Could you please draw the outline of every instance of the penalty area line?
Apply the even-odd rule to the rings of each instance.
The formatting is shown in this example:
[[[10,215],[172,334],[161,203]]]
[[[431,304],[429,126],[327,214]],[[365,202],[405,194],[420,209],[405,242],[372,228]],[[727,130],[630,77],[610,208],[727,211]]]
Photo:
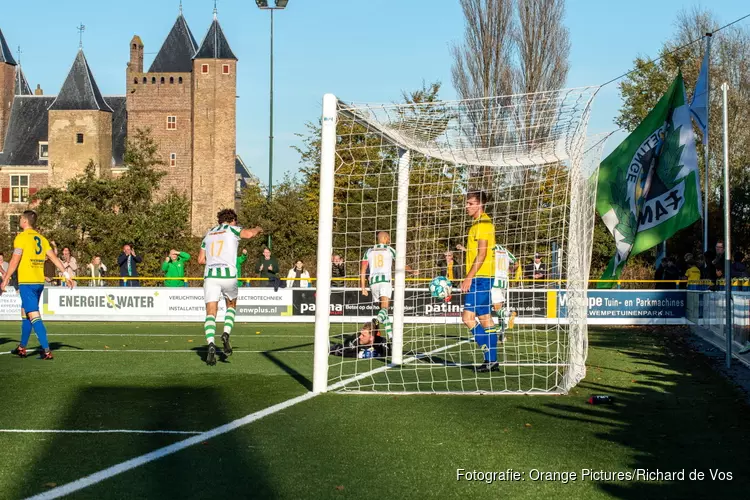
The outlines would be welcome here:
[[[38,429],[0,429],[0,433],[36,434],[34,433],[45,434],[157,434],[180,435],[196,435],[201,434],[201,431],[184,431],[162,430],[132,430],[128,429],[94,430],[77,430],[55,429],[46,430]]]
[[[49,500],[59,498],[71,494],[115,476],[208,440],[227,433],[283,410],[314,398],[321,394],[309,392],[256,412],[213,429],[115,465],[69,483],[62,485],[28,498],[27,500]],[[351,383],[381,372],[398,365],[389,364],[329,386],[327,390],[337,390]],[[415,361],[429,355],[446,350],[454,346],[454,345],[442,347],[426,353],[413,356],[405,359],[403,364]],[[469,341],[464,340],[455,345],[459,345]]]

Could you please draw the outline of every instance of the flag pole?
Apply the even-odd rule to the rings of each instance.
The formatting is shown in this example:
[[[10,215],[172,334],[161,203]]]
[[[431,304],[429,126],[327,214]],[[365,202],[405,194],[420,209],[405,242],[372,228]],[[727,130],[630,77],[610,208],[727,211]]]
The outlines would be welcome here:
[[[708,248],[708,226],[709,222],[708,217],[709,191],[709,146],[710,102],[710,53],[711,49],[712,33],[706,33],[706,53],[707,61],[706,84],[706,91],[708,94],[706,97],[706,124],[704,142],[704,195],[703,214],[704,228],[703,247],[704,255]]]
[[[732,290],[731,269],[730,258],[731,260],[731,235],[729,173],[729,153],[728,120],[727,101],[728,85],[725,81],[721,87],[723,94],[723,145],[724,177],[724,230],[725,252],[724,275],[726,298],[725,308],[726,318],[725,332],[726,340],[726,367],[730,369],[731,365],[733,328],[732,322],[733,318]]]

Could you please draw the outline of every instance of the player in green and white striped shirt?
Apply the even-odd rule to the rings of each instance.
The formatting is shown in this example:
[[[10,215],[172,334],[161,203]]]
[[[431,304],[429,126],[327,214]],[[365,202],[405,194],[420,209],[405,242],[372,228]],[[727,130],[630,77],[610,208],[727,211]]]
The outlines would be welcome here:
[[[499,338],[500,342],[504,341],[504,333],[506,328],[512,328],[516,314],[516,312],[509,313],[509,308],[505,306],[509,299],[509,273],[510,265],[517,260],[514,255],[501,245],[497,244],[493,247],[494,261],[494,275],[491,292],[491,298],[493,306],[493,311],[498,318],[501,331]]]
[[[208,354],[206,360],[207,365],[216,365],[216,351],[214,340],[216,329],[216,317],[220,298],[224,296],[226,303],[226,312],[222,339],[225,356],[231,355],[232,350],[229,338],[233,326],[236,313],[236,304],[238,292],[237,279],[237,251],[240,239],[246,239],[251,238],[263,231],[259,226],[253,229],[243,229],[237,226],[237,213],[231,209],[223,209],[218,214],[218,225],[209,230],[202,243],[198,259],[199,264],[205,265],[204,278],[204,295],[206,306],[206,317],[204,325],[205,338],[208,344]]]
[[[360,274],[360,281],[361,293],[366,296],[370,295],[366,285],[367,271],[369,266],[369,284],[374,302],[379,303],[380,309],[377,315],[377,319],[384,327],[388,341],[392,333],[392,325],[388,312],[390,301],[393,291],[391,280],[393,265],[397,253],[390,245],[390,237],[389,233],[382,231],[377,234],[377,244],[366,251],[361,261]]]

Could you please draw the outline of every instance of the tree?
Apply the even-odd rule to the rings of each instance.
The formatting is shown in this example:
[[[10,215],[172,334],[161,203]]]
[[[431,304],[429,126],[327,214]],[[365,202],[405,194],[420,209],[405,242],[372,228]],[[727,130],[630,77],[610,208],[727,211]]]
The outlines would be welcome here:
[[[750,118],[750,66],[750,28],[737,26],[717,32],[712,38],[710,114],[709,133],[709,148],[711,159],[709,166],[709,248],[723,235],[722,162],[723,147],[721,93],[718,89],[720,83],[725,81],[729,83],[728,108],[730,145],[729,153],[731,182],[730,191],[734,245],[742,249],[750,248],[750,189],[748,169],[750,165],[750,129],[746,126]],[[614,123],[629,131],[633,130],[646,116],[665,92],[680,69],[688,85],[688,97],[692,98],[692,83],[697,80],[704,53],[704,43],[688,43],[700,39],[706,33],[715,31],[720,24],[713,13],[708,10],[698,8],[678,13],[675,34],[662,46],[657,62],[650,62],[644,57],[636,58],[633,71],[619,85],[624,103]],[[667,247],[681,252],[698,251],[702,248],[702,223],[698,222],[671,238]],[[698,156],[703,180],[704,162],[703,145],[698,143]]]
[[[158,276],[161,263],[170,248],[198,248],[189,235],[190,204],[184,196],[171,192],[157,196],[160,181],[165,174],[155,144],[148,130],[138,130],[128,142],[124,158],[126,169],[120,177],[96,176],[96,165],[90,161],[83,174],[70,180],[65,189],[48,187],[37,192],[32,201],[38,211],[41,230],[61,247],[70,245],[82,265],[95,255],[100,255],[112,272],[116,272],[115,263],[123,244],[130,243],[145,260],[141,268],[141,275]]]

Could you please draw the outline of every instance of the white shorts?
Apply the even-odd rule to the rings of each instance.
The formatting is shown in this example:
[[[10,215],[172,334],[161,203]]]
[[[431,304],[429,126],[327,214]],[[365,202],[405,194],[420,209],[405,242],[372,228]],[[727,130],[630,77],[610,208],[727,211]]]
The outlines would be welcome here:
[[[492,304],[504,303],[506,300],[506,289],[493,287],[491,290],[491,300]]]
[[[222,296],[223,297],[228,300],[236,300],[238,293],[238,283],[236,278],[205,278],[203,286],[204,290],[205,303],[218,302]]]
[[[374,302],[379,302],[381,297],[387,297],[389,300],[392,296],[393,291],[391,282],[383,282],[370,285],[371,294]]]

